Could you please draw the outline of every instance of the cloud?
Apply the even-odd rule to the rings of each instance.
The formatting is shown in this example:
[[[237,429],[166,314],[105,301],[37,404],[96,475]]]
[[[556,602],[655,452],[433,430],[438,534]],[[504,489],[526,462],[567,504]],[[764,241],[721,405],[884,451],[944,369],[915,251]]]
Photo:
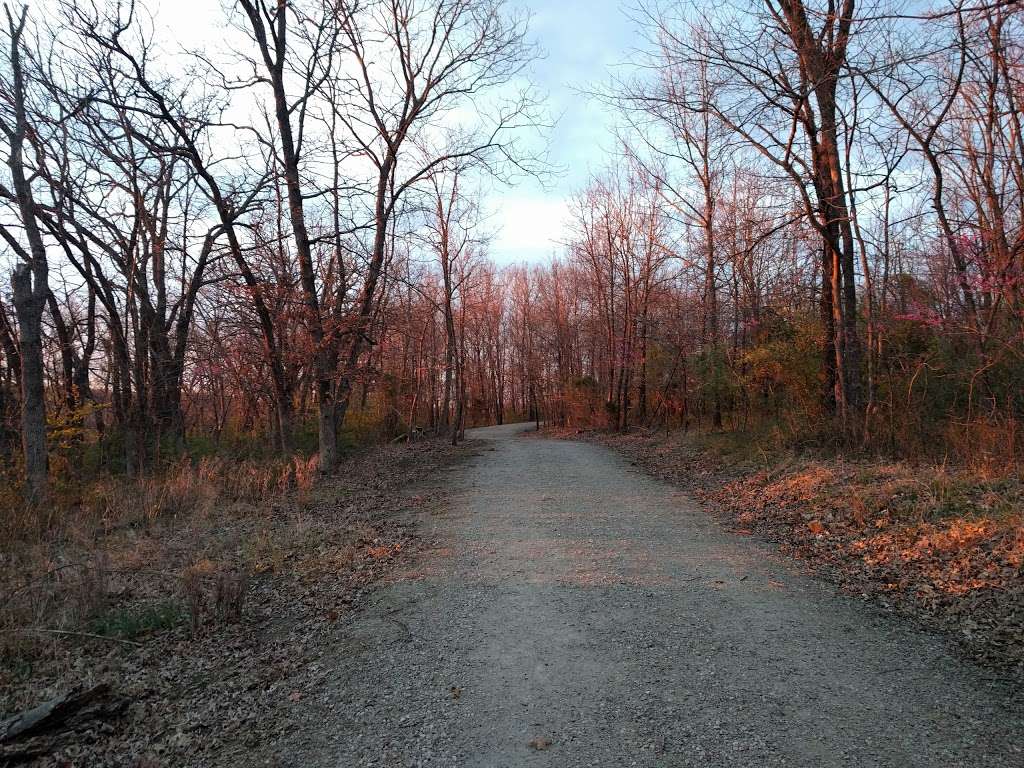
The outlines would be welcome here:
[[[516,187],[489,190],[484,204],[490,213],[486,227],[494,234],[490,251],[497,262],[544,261],[561,248],[559,243],[566,238],[568,199],[585,186],[590,176],[608,162],[608,152],[614,149],[614,110],[583,92],[606,83],[613,66],[629,59],[630,48],[637,43],[636,29],[620,8],[620,0],[565,0],[556,3],[543,0],[512,0],[515,5],[532,13],[530,35],[547,53],[531,67],[532,78],[547,96],[549,116],[561,118],[549,135],[551,164],[560,171],[547,179],[544,187],[531,179],[520,180]],[[152,0],[158,36],[169,51],[181,46],[224,53],[225,40],[238,40],[233,33],[226,33],[225,4],[212,0]],[[445,126],[476,122],[475,112],[464,108],[446,115]]]
[[[491,252],[496,261],[506,263],[544,259],[554,251],[559,249],[559,243],[565,239],[568,216],[568,205],[566,200],[558,197],[534,196],[524,196],[510,193],[491,200],[492,213],[489,222],[496,234],[491,246]]]

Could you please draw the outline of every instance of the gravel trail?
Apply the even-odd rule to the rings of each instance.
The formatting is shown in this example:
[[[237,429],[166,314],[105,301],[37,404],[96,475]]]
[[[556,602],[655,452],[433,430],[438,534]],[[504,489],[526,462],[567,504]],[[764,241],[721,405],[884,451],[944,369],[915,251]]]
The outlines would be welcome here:
[[[334,666],[310,709],[310,728],[279,753],[280,765],[423,767],[602,766],[890,766],[896,767],[1024,766],[1024,721],[1020,693],[956,658],[947,640],[921,632],[809,578],[766,546],[725,531],[684,494],[645,475],[605,448],[589,444],[517,437],[526,424],[471,431],[485,447],[469,464],[437,480],[454,488],[449,506],[425,522],[425,536],[436,545],[382,584],[344,627]]]

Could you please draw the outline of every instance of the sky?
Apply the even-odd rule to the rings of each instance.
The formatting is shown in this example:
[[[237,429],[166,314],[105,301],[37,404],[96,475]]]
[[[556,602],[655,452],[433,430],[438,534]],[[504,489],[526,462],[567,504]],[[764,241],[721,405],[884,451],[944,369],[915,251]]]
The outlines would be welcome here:
[[[565,238],[565,222],[569,199],[586,185],[589,177],[607,163],[609,150],[614,149],[614,120],[608,107],[582,92],[605,84],[613,71],[627,62],[638,41],[636,30],[618,0],[564,0],[560,1],[524,0],[520,3],[533,14],[529,31],[544,53],[544,58],[534,64],[532,75],[538,87],[548,95],[548,109],[557,122],[548,135],[551,164],[561,170],[542,184],[530,180],[503,191],[496,190],[489,202],[494,212],[491,221],[495,234],[491,255],[501,263],[545,260]]]
[[[580,91],[606,83],[612,70],[627,61],[637,43],[636,30],[617,0],[510,0],[531,14],[529,33],[544,55],[532,65],[530,75],[537,87],[547,96],[546,111],[558,121],[548,133],[548,160],[557,171],[543,182],[528,179],[509,187],[491,189],[485,202],[486,226],[491,235],[491,256],[500,263],[545,261],[565,238],[565,221],[570,197],[584,187],[591,173],[600,170],[614,145],[613,118],[608,108]],[[225,20],[219,0],[158,0],[147,4],[158,27],[189,48],[217,46]]]

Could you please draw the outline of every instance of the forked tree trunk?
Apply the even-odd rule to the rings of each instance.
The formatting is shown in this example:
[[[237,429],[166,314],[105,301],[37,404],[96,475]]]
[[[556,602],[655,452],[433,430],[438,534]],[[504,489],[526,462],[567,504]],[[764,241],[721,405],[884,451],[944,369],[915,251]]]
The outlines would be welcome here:
[[[9,14],[11,81],[14,118],[13,128],[5,128],[10,148],[8,160],[14,194],[17,200],[21,222],[29,248],[27,252],[19,246],[15,245],[22,262],[15,268],[12,277],[12,290],[19,330],[19,350],[21,365],[21,419],[23,452],[28,496],[32,502],[44,501],[48,495],[48,460],[46,436],[46,415],[41,320],[49,290],[46,250],[37,219],[32,187],[24,163],[25,144],[30,131],[26,108],[25,83],[21,55],[21,38],[26,22],[27,8],[23,8],[17,24]]]
[[[20,263],[14,270],[11,283],[19,333],[18,343],[21,366],[21,433],[27,494],[30,501],[37,502],[44,501],[48,493],[48,457],[46,435],[46,422],[44,372],[41,326],[43,304],[33,287],[31,266]]]

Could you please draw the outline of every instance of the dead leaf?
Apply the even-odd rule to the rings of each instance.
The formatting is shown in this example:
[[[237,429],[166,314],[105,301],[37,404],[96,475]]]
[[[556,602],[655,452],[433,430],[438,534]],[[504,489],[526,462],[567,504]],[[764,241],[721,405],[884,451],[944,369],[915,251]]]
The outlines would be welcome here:
[[[547,737],[538,737],[529,742],[528,746],[538,751],[543,751],[548,749],[553,743],[551,739]]]

